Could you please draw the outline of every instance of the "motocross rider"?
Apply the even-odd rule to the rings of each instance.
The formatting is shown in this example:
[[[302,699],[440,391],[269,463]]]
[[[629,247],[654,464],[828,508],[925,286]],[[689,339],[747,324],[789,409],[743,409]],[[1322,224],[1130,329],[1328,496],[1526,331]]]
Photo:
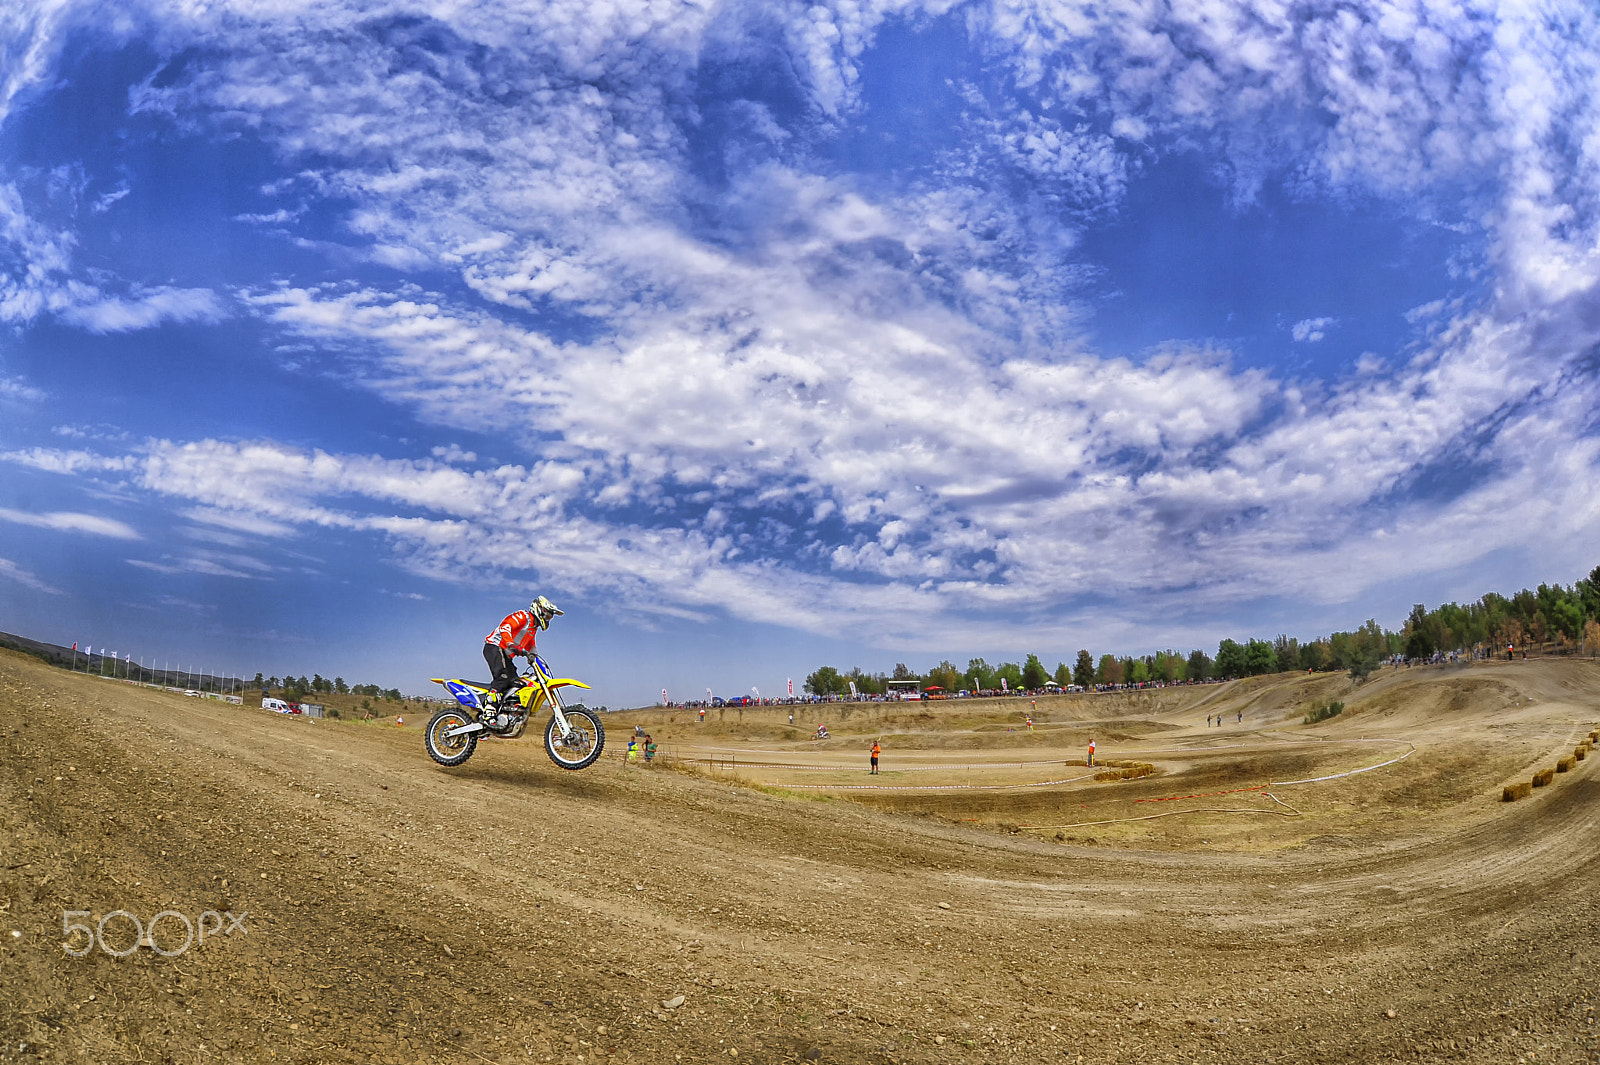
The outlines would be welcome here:
[[[534,653],[536,634],[541,629],[548,629],[551,618],[564,614],[550,600],[541,595],[532,601],[526,610],[519,610],[508,615],[486,639],[483,654],[492,672],[493,680],[490,688],[502,698],[519,683],[513,656],[520,654],[531,659]]]

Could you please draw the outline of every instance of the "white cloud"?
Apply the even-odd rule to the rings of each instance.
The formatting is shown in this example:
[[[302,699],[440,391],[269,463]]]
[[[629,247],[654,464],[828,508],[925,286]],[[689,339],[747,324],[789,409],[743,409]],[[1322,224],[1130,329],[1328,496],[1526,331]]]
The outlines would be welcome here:
[[[1462,565],[1495,551],[1592,541],[1594,456],[1581,432],[1595,399],[1591,376],[1555,384],[1594,342],[1600,175],[1593,13],[1557,20],[1509,9],[1378,3],[1286,12],[1278,2],[1066,5],[994,0],[959,11],[993,79],[963,87],[962,144],[898,185],[837,172],[808,153],[860,114],[860,72],[883,25],[938,17],[947,5],[842,3],[465,5],[436,11],[424,28],[381,5],[149,6],[169,42],[206,41],[174,80],[139,88],[133,107],[195,133],[244,126],[304,171],[264,189],[284,205],[243,220],[294,229],[315,199],[347,205],[346,234],[370,261],[412,272],[453,271],[481,300],[410,285],[263,283],[238,295],[244,307],[312,343],[308,355],[436,427],[504,434],[516,460],[487,468],[454,444],[418,461],[289,447],[274,441],[155,440],[119,456],[33,448],[0,457],[38,469],[106,476],[180,502],[205,527],[277,540],[312,527],[363,532],[385,541],[408,569],[448,579],[523,570],[669,618],[728,611],[884,640],[933,638],[958,617],[991,633],[1076,624],[1056,604],[1091,593],[1138,603],[1107,609],[1170,616],[1274,595],[1337,600],[1417,568]],[[1446,300],[1419,315],[1416,348],[1364,358],[1350,378],[1294,389],[1212,347],[1160,347],[1135,361],[1102,357],[1081,338],[1083,279],[1072,218],[1117,210],[1138,169],[1190,151],[1224,171],[1241,201],[1274,176],[1301,194],[1433,210],[1441,198],[1489,232],[1496,283],[1476,306]],[[73,273],[74,236],[29,218],[14,188],[0,186],[0,232],[20,265],[0,278],[0,317],[21,324],[47,312],[97,332],[220,317],[223,305],[207,290],[164,288],[112,296]],[[753,58],[796,75],[804,119],[743,100],[751,163],[705,177],[698,77]],[[232,576],[263,575],[236,556],[197,554],[135,565]],[[1293,324],[1295,342],[1318,343],[1339,322],[1329,315]],[[1470,476],[1450,464],[1480,447]]]
[[[1295,342],[1312,343],[1320,341],[1325,337],[1328,328],[1337,324],[1337,319],[1330,317],[1319,317],[1300,320],[1292,326],[1292,335]]]
[[[286,537],[294,534],[294,528],[286,523],[268,520],[254,513],[208,507],[194,507],[183,512],[183,516],[204,526],[211,526],[264,537]]]
[[[0,558],[0,577],[14,581],[36,591],[54,595],[64,594],[61,590],[53,587],[11,560]]]
[[[208,550],[196,550],[180,556],[166,555],[159,560],[127,559],[127,564],[140,568],[169,575],[192,574],[243,579],[266,579],[278,568],[251,556],[236,552],[223,552]]]
[[[97,333],[121,332],[152,327],[164,321],[219,321],[226,313],[217,295],[206,289],[129,286],[128,296],[114,295],[79,276],[72,259],[79,238],[69,229],[54,230],[30,215],[15,184],[0,184],[0,322],[25,325],[44,315],[55,315],[63,322]]]
[[[208,289],[180,289],[162,287],[146,291],[138,291],[133,298],[99,296],[63,309],[59,316],[63,321],[96,333],[124,332],[149,328],[165,322],[216,322],[226,315],[217,295]]]
[[[124,471],[132,468],[136,460],[128,456],[106,456],[81,450],[65,450],[37,447],[7,452],[0,452],[0,460],[22,466],[48,472],[67,474],[98,471]]]
[[[6,400],[25,403],[38,403],[46,398],[46,393],[36,388],[19,378],[0,376],[0,400]]]
[[[131,188],[123,181],[115,189],[103,194],[95,200],[91,208],[94,213],[103,213],[107,211],[116,203],[125,197],[131,192]]]
[[[59,512],[39,513],[20,511],[8,508],[0,508],[0,521],[66,532],[76,532],[118,539],[134,540],[142,538],[136,530],[122,522],[96,515],[72,512]]]
[[[14,184],[0,184],[0,322],[21,323],[30,321],[49,310],[69,305],[75,293],[66,276],[76,238],[68,231],[54,231],[29,215],[20,193]]]

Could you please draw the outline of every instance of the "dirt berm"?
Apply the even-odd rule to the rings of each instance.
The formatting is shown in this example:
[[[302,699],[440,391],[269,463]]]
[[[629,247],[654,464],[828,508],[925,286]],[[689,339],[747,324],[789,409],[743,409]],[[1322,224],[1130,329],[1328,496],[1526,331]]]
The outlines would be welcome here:
[[[1596,934],[1600,927],[1600,759],[1589,758],[1525,801],[1500,803],[1502,785],[1552,763],[1599,723],[1600,668],[1567,662],[1402,673],[1345,693],[1346,712],[1325,725],[1300,726],[1292,676],[1214,692],[1151,735],[1204,735],[1190,718],[1252,705],[1279,707],[1253,743],[1327,736],[1415,744],[1419,755],[1369,774],[1272,793],[1320,822],[1317,836],[1268,837],[1264,820],[1217,814],[1165,819],[1188,833],[1153,846],[1096,830],[1092,845],[840,800],[810,801],[660,767],[648,771],[610,758],[581,773],[557,770],[535,742],[485,743],[466,767],[445,771],[426,760],[418,728],[299,720],[76,676],[6,653],[0,666],[0,1060],[112,1062],[1149,1062],[1596,1061]],[[212,910],[239,924],[183,949],[184,925]],[[144,922],[168,910],[143,948],[118,910]],[[63,922],[103,928],[93,950]],[[1102,789],[1159,787],[1161,775]],[[1103,719],[1138,716],[1117,705]]]

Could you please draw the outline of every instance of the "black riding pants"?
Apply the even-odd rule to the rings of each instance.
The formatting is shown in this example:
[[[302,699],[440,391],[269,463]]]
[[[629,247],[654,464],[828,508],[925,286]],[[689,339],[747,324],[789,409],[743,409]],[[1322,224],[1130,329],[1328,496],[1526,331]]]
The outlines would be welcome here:
[[[510,690],[516,685],[517,675],[515,664],[511,655],[497,644],[485,642],[483,654],[493,676],[492,689],[502,694]]]

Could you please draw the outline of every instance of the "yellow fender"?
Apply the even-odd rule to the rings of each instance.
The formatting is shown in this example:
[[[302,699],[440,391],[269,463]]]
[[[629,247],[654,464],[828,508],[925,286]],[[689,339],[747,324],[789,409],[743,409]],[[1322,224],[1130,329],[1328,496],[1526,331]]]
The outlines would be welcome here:
[[[528,708],[531,713],[536,711],[544,704],[545,698],[544,691],[536,684],[525,685],[520,691],[519,695],[523,706]],[[551,689],[572,686],[588,689],[592,686],[572,678],[551,678],[544,682]]]

